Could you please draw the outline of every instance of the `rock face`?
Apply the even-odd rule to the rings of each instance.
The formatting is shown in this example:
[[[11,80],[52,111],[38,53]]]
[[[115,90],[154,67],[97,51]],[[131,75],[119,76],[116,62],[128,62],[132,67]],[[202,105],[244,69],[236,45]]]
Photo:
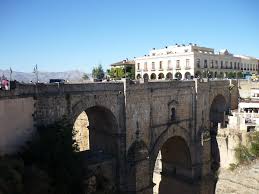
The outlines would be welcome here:
[[[219,178],[216,189],[216,194],[259,194],[259,159],[252,164],[248,166],[243,166],[238,168],[233,171],[227,170],[228,169],[223,169],[220,171]]]

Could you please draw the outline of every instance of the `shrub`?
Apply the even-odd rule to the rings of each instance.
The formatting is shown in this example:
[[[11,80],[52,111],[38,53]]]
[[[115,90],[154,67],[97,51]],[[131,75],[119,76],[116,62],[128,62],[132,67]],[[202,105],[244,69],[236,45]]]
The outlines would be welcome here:
[[[33,141],[29,142],[22,155],[26,165],[34,165],[38,167],[47,173],[44,177],[49,176],[53,180],[54,192],[56,194],[65,194],[80,193],[82,185],[83,175],[81,159],[79,155],[76,151],[78,151],[78,146],[74,139],[75,134],[73,130],[73,126],[69,124],[66,118],[62,119],[62,120],[50,125],[46,126],[37,126],[37,135],[33,139]]]
[[[238,166],[238,164],[232,163],[230,164],[229,165],[229,170],[234,171]]]
[[[250,152],[249,148],[246,147],[246,146],[239,144],[237,148],[235,148],[235,156],[238,161],[238,163],[243,164],[247,163],[254,159],[253,155]]]

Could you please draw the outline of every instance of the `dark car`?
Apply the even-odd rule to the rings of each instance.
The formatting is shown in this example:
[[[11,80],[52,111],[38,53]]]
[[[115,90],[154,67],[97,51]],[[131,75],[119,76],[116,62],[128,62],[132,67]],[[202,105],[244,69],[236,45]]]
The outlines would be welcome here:
[[[64,83],[67,82],[63,79],[51,79],[50,78],[49,83]]]

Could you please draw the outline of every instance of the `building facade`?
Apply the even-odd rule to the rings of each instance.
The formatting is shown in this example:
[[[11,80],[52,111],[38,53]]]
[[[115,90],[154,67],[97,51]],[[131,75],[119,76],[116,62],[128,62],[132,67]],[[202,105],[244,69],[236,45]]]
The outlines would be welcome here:
[[[135,78],[158,79],[189,79],[193,77],[201,77],[222,78],[229,77],[231,71],[232,78],[245,74],[257,74],[258,70],[258,59],[251,57],[238,55],[234,55],[230,53],[226,49],[216,53],[213,48],[208,48],[199,46],[195,44],[191,44],[187,45],[177,45],[171,46],[156,50],[154,47],[149,53],[143,57],[139,57],[135,59]]]

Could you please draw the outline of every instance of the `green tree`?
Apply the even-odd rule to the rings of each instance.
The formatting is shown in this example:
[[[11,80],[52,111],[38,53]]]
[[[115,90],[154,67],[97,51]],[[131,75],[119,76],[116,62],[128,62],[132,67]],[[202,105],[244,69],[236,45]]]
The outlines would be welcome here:
[[[92,71],[92,77],[98,79],[103,79],[105,74],[104,75],[104,71],[101,64],[100,63],[98,67],[94,67]]]
[[[242,72],[238,72],[237,74],[237,78],[243,78],[243,76]]]
[[[120,67],[116,67],[118,68],[112,68],[109,70],[107,70],[108,75],[112,78],[115,79],[120,79],[124,77],[125,77],[125,72],[124,68]]]

